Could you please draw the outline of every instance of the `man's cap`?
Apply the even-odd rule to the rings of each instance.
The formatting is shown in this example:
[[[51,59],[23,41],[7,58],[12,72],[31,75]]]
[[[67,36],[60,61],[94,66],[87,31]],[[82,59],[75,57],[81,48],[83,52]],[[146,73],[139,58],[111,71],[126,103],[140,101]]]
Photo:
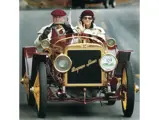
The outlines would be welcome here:
[[[94,13],[90,10],[86,10],[81,13],[81,18],[85,16],[90,16],[94,17]]]
[[[53,16],[65,16],[66,14],[67,13],[63,10],[61,9],[57,9],[51,12],[52,17]]]

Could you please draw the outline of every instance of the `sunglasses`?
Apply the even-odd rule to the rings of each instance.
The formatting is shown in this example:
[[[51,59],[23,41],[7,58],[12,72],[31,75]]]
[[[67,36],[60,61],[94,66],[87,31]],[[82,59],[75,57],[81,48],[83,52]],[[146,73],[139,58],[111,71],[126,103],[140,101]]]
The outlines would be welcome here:
[[[84,20],[89,19],[87,20],[92,20],[92,17],[83,17]]]

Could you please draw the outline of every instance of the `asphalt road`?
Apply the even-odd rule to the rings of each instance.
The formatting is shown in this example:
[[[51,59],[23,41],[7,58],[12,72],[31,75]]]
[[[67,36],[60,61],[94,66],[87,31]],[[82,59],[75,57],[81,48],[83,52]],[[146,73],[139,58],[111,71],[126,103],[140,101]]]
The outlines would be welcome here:
[[[135,50],[132,54],[131,58],[133,69],[135,74],[139,74],[139,68],[140,64],[139,57],[139,42],[140,44],[139,37],[139,4],[135,4],[130,6],[126,5],[120,6],[114,9],[92,9],[95,14],[96,19],[95,22],[98,26],[100,26],[104,28],[108,35],[116,39],[118,46],[120,50]],[[49,103],[48,107],[47,112],[48,113],[47,118],[53,120],[90,120],[97,120],[95,119],[102,120],[107,119],[107,120],[111,119],[120,120],[139,120],[139,92],[136,96],[134,112],[132,118],[123,118],[122,113],[121,103],[117,102],[114,106],[108,106],[100,107],[100,104],[96,103],[89,104],[85,106],[84,105],[80,106],[79,104],[70,104],[62,103],[64,104],[56,103]],[[51,10],[36,10],[34,11],[20,11],[20,59],[21,57],[21,50],[22,46],[32,46],[35,39],[36,39],[37,31],[43,26],[51,22],[51,18],[50,14]],[[20,85],[20,120],[28,120],[26,119],[33,120],[37,120],[35,112],[31,108],[27,106],[26,101],[26,95],[24,89],[22,85]],[[80,13],[84,10],[78,9],[76,10],[72,10],[72,24],[75,25],[79,19]],[[139,84],[139,79],[136,79],[136,83]],[[21,62],[20,64],[20,75],[21,73]],[[67,13],[70,12],[66,10]]]

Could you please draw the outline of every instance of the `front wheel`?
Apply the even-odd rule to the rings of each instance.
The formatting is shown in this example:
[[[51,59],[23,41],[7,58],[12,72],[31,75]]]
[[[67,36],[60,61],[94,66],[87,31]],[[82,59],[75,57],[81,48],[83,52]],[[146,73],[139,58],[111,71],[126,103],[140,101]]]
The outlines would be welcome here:
[[[134,85],[134,77],[132,72],[132,68],[130,62],[127,62],[124,67],[122,71],[122,85],[124,85],[126,89],[124,91],[123,90],[121,94],[125,97],[123,98],[125,99],[121,100],[122,104],[122,109],[125,117],[131,117],[132,113],[133,113],[134,105],[135,98]]]
[[[46,71],[46,67],[44,63],[45,62],[41,62],[39,65],[37,72],[36,78],[34,84],[33,91],[36,103],[37,116],[40,118],[44,118],[46,115],[47,98],[47,78]]]

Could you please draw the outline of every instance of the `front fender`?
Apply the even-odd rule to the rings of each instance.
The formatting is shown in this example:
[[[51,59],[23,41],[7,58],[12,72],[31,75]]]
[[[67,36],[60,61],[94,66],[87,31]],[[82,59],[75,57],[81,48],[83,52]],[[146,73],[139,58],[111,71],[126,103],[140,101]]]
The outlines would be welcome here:
[[[133,52],[133,50],[126,50],[124,51],[118,51],[117,57],[118,61],[118,64],[115,70],[115,76],[117,77],[121,77],[122,73],[122,69],[124,64],[128,61],[130,61],[131,52]]]
[[[132,52],[134,51],[131,50],[127,50],[129,51],[118,51],[117,58],[119,63],[124,63],[130,60],[131,51]]]
[[[37,72],[40,62],[44,62],[45,64],[46,60],[46,55],[44,54],[34,54],[33,56],[32,65],[31,78],[31,87],[33,85],[37,74]]]

